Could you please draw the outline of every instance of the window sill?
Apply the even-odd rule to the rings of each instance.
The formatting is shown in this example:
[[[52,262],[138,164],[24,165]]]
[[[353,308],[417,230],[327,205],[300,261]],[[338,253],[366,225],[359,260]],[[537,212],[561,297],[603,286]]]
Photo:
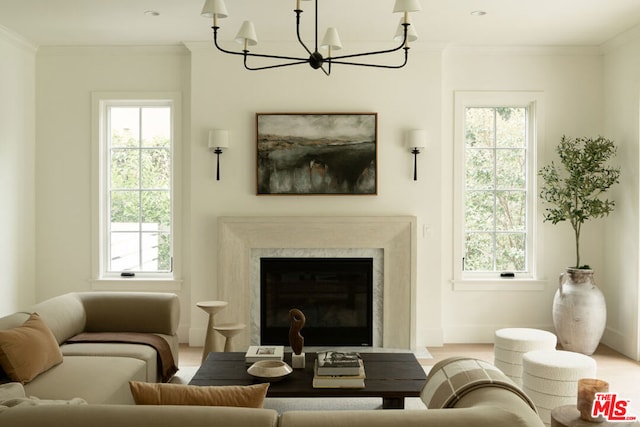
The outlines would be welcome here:
[[[91,290],[108,291],[146,291],[150,292],[157,291],[180,291],[182,288],[182,280],[178,279],[171,279],[165,278],[161,279],[145,278],[105,278],[101,279],[95,279],[91,281]]]
[[[468,279],[466,280],[456,280],[452,281],[453,291],[541,291],[545,290],[548,280],[532,279]]]

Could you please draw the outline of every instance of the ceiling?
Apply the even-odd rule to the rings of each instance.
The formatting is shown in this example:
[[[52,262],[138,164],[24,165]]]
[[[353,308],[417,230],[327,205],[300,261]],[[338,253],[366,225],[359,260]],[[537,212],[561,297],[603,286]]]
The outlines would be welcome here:
[[[640,0],[422,0],[422,11],[412,14],[412,19],[421,41],[458,45],[536,46],[598,46],[640,23]],[[172,45],[188,42],[211,40],[211,21],[199,16],[204,0],[0,0],[0,25],[20,35],[36,45]],[[399,20],[399,15],[392,15],[394,0],[319,0],[319,24],[321,36],[327,26],[337,26],[345,49],[350,41],[377,41],[392,38]],[[220,21],[220,36],[222,40],[232,39],[244,19],[253,19],[260,41],[286,41],[294,38],[295,0],[226,0],[229,17]],[[313,2],[302,2],[304,38],[312,38]],[[485,16],[470,15],[475,10],[485,10]],[[159,12],[157,17],[144,11]]]

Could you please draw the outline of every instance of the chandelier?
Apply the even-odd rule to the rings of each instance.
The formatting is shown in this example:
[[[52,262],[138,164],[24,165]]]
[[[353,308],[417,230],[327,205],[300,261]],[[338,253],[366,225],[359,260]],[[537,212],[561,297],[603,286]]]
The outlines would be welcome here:
[[[300,5],[301,1],[311,1],[309,0],[296,0],[296,30],[297,40],[307,53],[302,56],[286,56],[255,53],[250,52],[249,46],[254,46],[259,42],[252,21],[244,21],[234,40],[243,46],[242,51],[233,51],[222,48],[218,43],[218,18],[226,18],[228,13],[223,0],[206,0],[201,15],[208,18],[213,18],[213,37],[216,48],[223,53],[244,57],[244,67],[248,70],[262,70],[302,64],[308,64],[314,69],[320,69],[328,76],[331,72],[331,68],[333,64],[395,69],[403,68],[408,62],[409,42],[417,40],[417,35],[409,21],[409,12],[422,10],[418,0],[395,0],[394,13],[403,13],[393,40],[400,43],[394,48],[337,56],[333,56],[333,52],[343,48],[336,27],[328,27],[320,45],[318,41],[318,0],[314,0],[315,6],[315,34],[314,45],[311,49],[302,39],[300,32],[301,15],[303,11]],[[395,52],[404,49],[404,59],[401,64],[395,65],[374,64],[366,62],[353,62],[358,59],[366,56],[386,54]],[[255,67],[249,64],[249,58],[264,58],[276,60],[275,64]],[[319,52],[319,48],[328,50],[325,57]]]

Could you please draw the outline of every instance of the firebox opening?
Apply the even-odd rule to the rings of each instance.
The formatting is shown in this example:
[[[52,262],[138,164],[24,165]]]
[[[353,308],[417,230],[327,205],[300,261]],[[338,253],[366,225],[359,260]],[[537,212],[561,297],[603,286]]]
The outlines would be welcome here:
[[[302,331],[305,341],[305,346],[373,346],[373,258],[260,258],[260,334],[261,344],[280,345],[289,345],[288,334],[290,324],[289,309],[296,308],[302,310],[306,318],[306,323]]]

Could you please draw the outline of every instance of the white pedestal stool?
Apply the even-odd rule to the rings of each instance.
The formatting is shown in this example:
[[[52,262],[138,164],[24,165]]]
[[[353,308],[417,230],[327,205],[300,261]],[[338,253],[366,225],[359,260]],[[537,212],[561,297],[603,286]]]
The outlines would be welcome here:
[[[551,421],[551,411],[557,407],[570,404],[577,405],[577,383],[580,378],[596,378],[596,361],[591,357],[578,353],[566,351],[541,351],[527,352],[523,357],[523,390],[532,400],[536,405],[540,416],[545,425],[549,426]]]
[[[195,304],[200,308],[209,314],[204,346],[203,350],[202,361],[203,363],[207,356],[210,352],[219,351],[216,344],[216,338],[214,328],[215,325],[214,318],[216,314],[228,305],[228,301],[202,301]]]
[[[522,386],[522,358],[524,354],[530,351],[543,350],[555,350],[557,342],[557,337],[552,333],[544,330],[525,328],[506,328],[495,331],[494,359],[494,365],[510,378],[518,385]]]
[[[246,325],[242,323],[226,323],[222,324],[216,325],[213,328],[225,337],[224,352],[230,352],[234,351],[233,341],[233,337],[238,334],[244,329]]]

